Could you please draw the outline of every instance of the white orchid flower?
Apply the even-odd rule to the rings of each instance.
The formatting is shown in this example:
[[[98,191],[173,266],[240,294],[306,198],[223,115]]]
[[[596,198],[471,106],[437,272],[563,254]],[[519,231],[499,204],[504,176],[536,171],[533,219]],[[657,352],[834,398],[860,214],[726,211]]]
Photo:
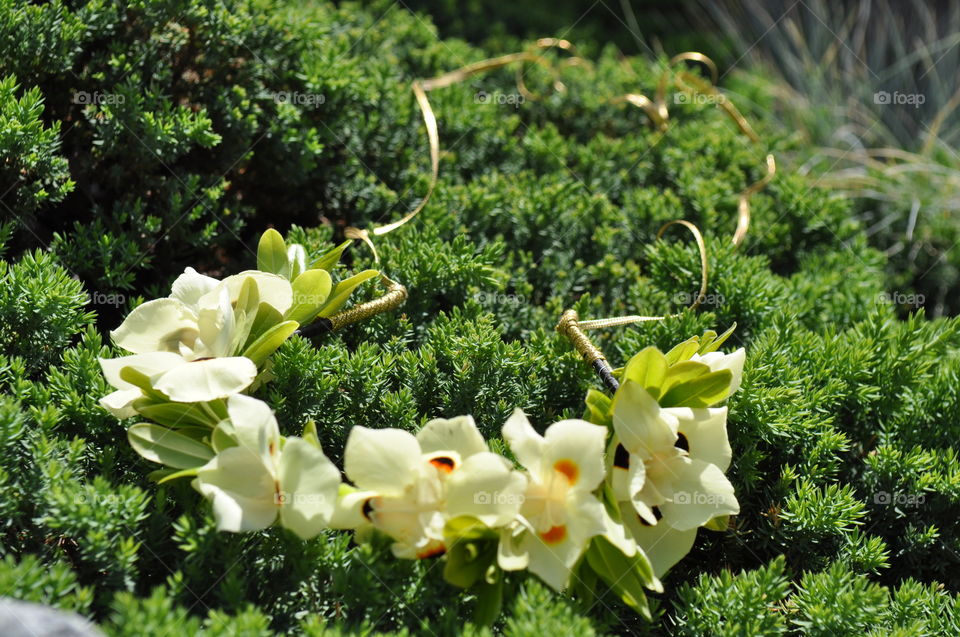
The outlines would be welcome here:
[[[345,473],[359,490],[343,496],[337,518],[338,526],[356,525],[365,521],[394,539],[393,553],[400,558],[426,558],[446,551],[443,532],[446,521],[461,516],[470,516],[490,527],[502,527],[517,516],[526,482],[522,474],[513,470],[505,459],[489,450],[470,416],[451,419],[438,419],[428,422],[416,436],[400,429],[370,429],[355,425],[347,439],[344,457]]]
[[[108,383],[118,390],[101,399],[101,404],[117,417],[126,418],[136,414],[131,404],[143,395],[138,387],[120,378],[120,370],[130,367],[149,378],[152,387],[176,402],[203,402],[225,397],[243,391],[252,383],[257,373],[256,365],[247,358],[234,355],[243,344],[244,332],[239,329],[233,307],[245,279],[254,278],[261,302],[270,304],[282,315],[292,304],[292,288],[284,277],[254,271],[244,272],[221,281],[199,274],[190,267],[173,284],[171,296],[147,302],[137,307],[111,335],[115,344],[134,355],[113,359],[99,359]]]
[[[730,463],[732,454],[726,431],[727,408],[661,408],[655,399],[638,383],[628,379],[615,394],[613,406],[613,424],[617,439],[611,454],[611,485],[617,500],[623,502],[625,511],[632,505],[636,514],[635,518],[625,512],[624,519],[641,548],[647,552],[659,576],[688,551],[696,535],[696,529],[718,516],[739,513],[739,507],[733,487],[724,474]]]
[[[303,539],[310,539],[328,526],[334,513],[340,482],[340,473],[319,448],[300,438],[281,438],[273,412],[265,403],[245,395],[234,395],[229,398],[227,405],[233,436],[238,444],[222,450],[198,471],[192,486],[211,501],[218,530],[236,532],[265,529],[279,517],[281,524]]]
[[[516,410],[503,427],[503,435],[517,459],[529,471],[529,482],[518,522],[502,532],[497,563],[505,570],[528,568],[556,590],[562,590],[567,586],[572,569],[582,555],[592,537],[608,534],[608,525],[612,522],[593,492],[603,481],[605,473],[604,460],[606,428],[580,420],[565,420],[552,424],[542,436],[535,431],[522,411]],[[630,550],[628,541],[611,533],[611,539],[623,550]]]

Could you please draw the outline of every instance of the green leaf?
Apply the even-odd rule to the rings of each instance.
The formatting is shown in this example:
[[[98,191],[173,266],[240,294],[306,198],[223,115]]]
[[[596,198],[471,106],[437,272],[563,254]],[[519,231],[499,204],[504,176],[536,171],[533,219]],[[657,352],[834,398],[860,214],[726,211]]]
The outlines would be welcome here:
[[[449,520],[445,524],[443,532],[445,541],[450,541],[462,539],[472,540],[483,539],[498,539],[498,532],[489,528],[479,520],[470,516],[459,516]]]
[[[655,399],[659,398],[661,390],[667,375],[668,364],[666,356],[655,347],[646,348],[631,358],[625,367],[623,375],[624,380],[633,380],[647,390]]]
[[[660,389],[662,396],[669,392],[674,386],[697,378],[710,372],[709,366],[703,363],[694,361],[684,361],[671,365],[667,370],[666,377]]]
[[[244,351],[242,355],[250,359],[259,367],[265,362],[268,357],[274,353],[291,334],[299,328],[299,324],[295,321],[284,321],[269,329],[265,332]]]
[[[211,443],[215,452],[219,453],[228,448],[238,446],[238,442],[234,436],[234,425],[228,420],[223,420],[213,431],[211,438]]]
[[[592,570],[620,597],[623,602],[635,610],[648,620],[652,620],[644,587],[658,589],[658,580],[654,575],[650,564],[641,550],[629,558],[602,536],[597,536],[592,540],[587,552],[587,561]]]
[[[284,240],[280,233],[271,228],[265,231],[259,241],[257,255],[257,269],[261,271],[280,275],[289,278],[289,262]]]
[[[376,270],[366,270],[339,282],[334,286],[329,299],[325,305],[320,310],[317,315],[324,318],[331,316],[337,312],[345,303],[354,289],[362,283],[381,274]]]
[[[345,249],[352,244],[352,240],[347,240],[315,260],[310,267],[312,269],[319,269],[331,271],[339,262]]]
[[[160,391],[154,389],[151,384],[150,377],[132,367],[125,367],[120,370],[119,375],[121,379],[132,384],[141,390],[145,396],[157,401],[167,401],[168,397]]]
[[[163,469],[158,469],[148,472],[146,477],[150,480],[156,482],[161,482],[177,472],[178,471],[174,469],[165,468]]]
[[[248,336],[243,348],[244,350],[248,347],[268,330],[283,321],[283,316],[273,306],[266,303],[260,303]]]
[[[674,385],[660,400],[661,406],[668,407],[679,406],[697,408],[708,407],[721,401],[728,396],[733,373],[725,369],[708,373],[691,380]]]
[[[234,309],[236,327],[232,340],[232,353],[241,350],[246,343],[256,319],[260,303],[259,298],[259,291],[254,277],[246,277],[242,283]]]
[[[191,403],[181,403],[165,401],[158,402],[150,399],[140,399],[132,405],[141,415],[163,425],[176,428],[194,425],[198,425],[210,428],[215,427],[219,420],[212,415],[199,404]]]
[[[699,350],[699,337],[695,336],[677,345],[666,354],[667,362],[672,365],[679,362],[688,360]]]
[[[475,588],[477,600],[473,615],[473,622],[479,626],[493,626],[500,614],[502,605],[504,580],[503,573],[498,571],[491,582],[484,578]],[[499,570],[493,566],[493,570]]]
[[[185,477],[193,477],[197,475],[199,467],[185,469],[168,474],[158,479],[158,483],[161,484],[177,479]]]
[[[725,332],[718,337],[716,337],[709,342],[701,344],[699,354],[702,355],[718,350],[723,344],[733,333],[737,326],[735,322]]]
[[[293,294],[293,304],[287,312],[285,318],[296,321],[300,324],[307,324],[313,319],[328,300],[332,289],[332,279],[327,271],[320,269],[313,269],[305,271],[292,282]]]
[[[302,435],[303,439],[318,449],[322,450],[321,444],[318,436],[316,424],[314,420],[310,417],[305,425]]]
[[[708,530],[724,532],[729,528],[730,519],[730,515],[724,515],[713,518],[702,526]]]
[[[612,406],[612,401],[610,397],[598,390],[592,388],[588,390],[585,400],[587,411],[585,419],[596,424],[609,427],[612,426],[611,410]]]
[[[154,462],[178,469],[188,469],[202,466],[214,457],[214,452],[209,446],[190,437],[179,433],[171,429],[150,423],[140,423],[130,427],[128,431],[128,440],[135,450],[143,457]]]

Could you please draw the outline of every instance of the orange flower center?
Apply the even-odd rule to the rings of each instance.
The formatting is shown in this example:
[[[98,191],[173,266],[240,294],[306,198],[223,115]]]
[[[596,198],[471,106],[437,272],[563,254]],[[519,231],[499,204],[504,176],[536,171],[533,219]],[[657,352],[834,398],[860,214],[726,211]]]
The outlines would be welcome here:
[[[567,529],[565,525],[560,525],[558,526],[554,526],[547,531],[539,534],[543,541],[548,544],[557,544],[563,541],[567,535]]]
[[[567,459],[560,459],[554,465],[554,469],[565,476],[570,484],[573,485],[577,482],[579,474],[578,466],[571,460]]]

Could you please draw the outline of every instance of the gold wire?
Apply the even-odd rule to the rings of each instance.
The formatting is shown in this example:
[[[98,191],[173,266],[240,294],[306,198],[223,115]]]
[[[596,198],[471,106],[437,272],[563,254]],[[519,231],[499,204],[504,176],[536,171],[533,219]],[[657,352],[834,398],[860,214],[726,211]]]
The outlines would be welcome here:
[[[380,298],[356,305],[329,318],[330,326],[330,331],[335,331],[349,325],[397,308],[407,299],[408,293],[403,285],[390,279],[384,275],[381,275],[381,282],[386,286],[386,291]]]
[[[578,320],[578,314],[575,310],[569,309],[563,313],[556,329],[568,338],[576,351],[581,354],[588,364],[592,364],[598,360],[606,360],[601,351],[594,345],[586,334],[582,330],[582,325]]]

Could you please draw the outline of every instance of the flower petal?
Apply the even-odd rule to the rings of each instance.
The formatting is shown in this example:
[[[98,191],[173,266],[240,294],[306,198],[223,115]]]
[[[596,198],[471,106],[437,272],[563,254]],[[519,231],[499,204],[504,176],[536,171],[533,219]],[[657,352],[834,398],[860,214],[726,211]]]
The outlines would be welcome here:
[[[678,456],[664,463],[663,469],[671,474],[670,488],[663,491],[668,500],[659,506],[663,517],[658,525],[665,523],[679,530],[690,530],[700,526],[717,516],[739,513],[739,505],[732,485],[720,469],[715,465],[682,456]]]
[[[327,527],[335,508],[340,480],[340,472],[319,449],[300,438],[290,438],[285,441],[280,460],[278,476],[281,489],[280,521],[283,526],[291,530],[302,539],[310,539]]]
[[[193,267],[187,267],[184,271],[173,283],[170,297],[178,300],[196,312],[199,312],[198,303],[200,298],[220,284],[217,279],[200,274]]]
[[[718,371],[724,369],[730,370],[732,374],[732,379],[730,387],[729,395],[733,394],[739,389],[742,379],[742,374],[745,361],[745,352],[744,348],[740,348],[733,352],[728,354],[720,352],[711,352],[699,357],[699,361],[709,366],[712,371]]]
[[[568,508],[570,514],[565,525],[552,528],[544,532],[526,534],[520,546],[530,555],[528,569],[557,591],[561,591],[567,586],[572,568],[580,558],[584,551],[590,538],[606,531],[603,521],[603,506],[595,497],[587,495]]]
[[[602,535],[612,544],[626,556],[631,557],[635,555],[637,551],[637,544],[624,525],[612,518],[604,506],[603,515],[603,522],[605,529]],[[633,516],[633,511],[628,507],[624,507],[623,516]]]
[[[468,415],[449,419],[435,419],[427,422],[416,436],[423,453],[427,454],[438,451],[454,451],[458,453],[462,460],[473,454],[489,451],[487,445],[476,426],[472,417]]]
[[[530,533],[522,525],[516,524],[502,528],[499,539],[497,561],[499,567],[506,571],[513,571],[526,569],[529,564],[529,554],[523,547],[523,538]]]
[[[718,466],[721,471],[726,471],[731,462],[732,452],[728,438],[726,426],[727,416],[727,407],[719,408],[672,408],[666,410],[678,417],[678,443],[682,435],[690,456]]]
[[[476,518],[491,528],[503,526],[516,517],[523,502],[527,481],[521,473],[512,470],[503,457],[497,454],[485,451],[470,456],[452,473],[447,481],[447,512],[448,517],[469,516]]]
[[[229,357],[187,362],[161,374],[153,380],[153,386],[176,402],[206,402],[241,392],[251,384],[257,375],[256,365],[250,360],[244,357]]]
[[[140,389],[124,389],[115,391],[100,399],[99,404],[109,411],[112,415],[120,419],[130,418],[136,415],[137,411],[132,407],[132,403],[143,395]]]
[[[605,474],[604,453],[608,429],[582,420],[571,419],[556,422],[547,429],[544,436],[543,458],[553,470],[563,473],[569,481],[571,488],[592,492],[602,481]]]
[[[218,301],[215,306],[202,308],[199,313],[198,320],[198,331],[200,340],[204,347],[201,355],[212,357],[226,357],[233,354],[233,337],[236,330],[236,319],[227,288],[222,287],[217,289]]]
[[[678,562],[689,553],[696,539],[697,528],[681,531],[661,523],[652,526],[642,524],[636,516],[625,515],[625,523],[634,539],[647,556],[657,577],[661,578]]]
[[[131,367],[149,377],[153,376],[183,364],[183,358],[177,354],[170,352],[153,352],[144,354],[138,354],[110,359],[100,358],[98,359],[107,382],[117,389],[134,389],[134,385],[121,379],[120,374],[121,370],[127,367]]]
[[[293,301],[293,291],[289,280],[281,276],[256,270],[248,270],[226,278],[221,282],[226,285],[229,290],[231,302],[237,302],[244,280],[248,277],[253,277],[257,285],[260,302],[269,304],[276,309],[283,316],[291,306]],[[208,305],[217,301],[208,294],[201,302],[201,304]]]
[[[219,530],[234,532],[257,530],[270,526],[276,518],[278,506],[276,502],[275,479],[256,453],[243,447],[231,447],[221,452],[198,471],[194,487],[212,502],[214,515]]]
[[[197,337],[197,328],[196,317],[190,309],[177,299],[162,298],[146,302],[133,310],[118,328],[110,333],[113,341],[117,346],[136,354],[142,354],[161,351],[178,352],[181,341],[191,343]]]
[[[502,434],[519,462],[532,473],[539,475],[541,471],[541,465],[545,440],[532,426],[523,411],[517,408],[502,427]]]
[[[349,434],[344,453],[344,468],[347,475],[360,489],[375,491],[384,495],[400,495],[411,484],[419,478],[422,459],[421,450],[416,438],[408,432],[397,429],[371,429],[361,426],[354,426]]]
[[[406,559],[425,558],[443,551],[443,529],[446,521],[438,510],[421,510],[418,503],[406,498],[386,497],[378,497],[371,500],[371,508],[370,517],[377,529],[385,533],[396,541],[391,547],[395,556]]]
[[[343,484],[329,523],[330,527],[336,529],[355,529],[370,524],[371,520],[364,513],[368,500],[378,495],[374,492],[357,490]]]
[[[234,394],[228,398],[227,411],[233,426],[233,433],[239,444],[258,454],[267,462],[269,467],[276,468],[275,458],[279,457],[279,447],[280,435],[278,425],[274,413],[265,402],[242,394]]]
[[[631,380],[627,380],[615,394],[613,406],[613,422],[614,428],[623,445],[628,451],[642,455],[646,459],[664,449],[672,447],[676,441],[676,418],[671,414],[662,410],[657,402],[643,387]]]

